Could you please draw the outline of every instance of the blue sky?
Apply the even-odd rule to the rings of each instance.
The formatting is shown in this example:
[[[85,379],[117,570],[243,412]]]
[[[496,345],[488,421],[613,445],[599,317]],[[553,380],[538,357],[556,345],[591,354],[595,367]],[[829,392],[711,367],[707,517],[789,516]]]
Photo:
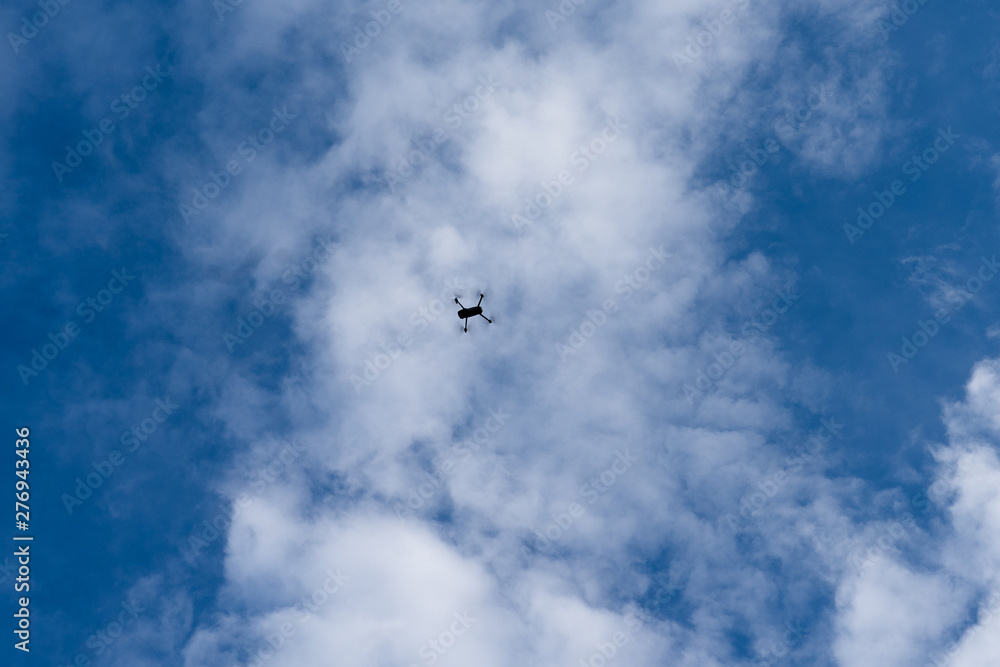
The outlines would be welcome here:
[[[2,7],[1,114],[0,278],[10,315],[3,330],[4,418],[10,440],[5,484],[15,486],[14,428],[31,427],[31,655],[4,645],[4,664],[99,665],[543,665],[985,665],[1000,651],[1000,379],[996,217],[1000,179],[998,11],[988,2],[781,1],[492,3],[217,3],[105,5],[8,3]],[[483,290],[485,315],[463,333],[451,298],[474,304]],[[0,556],[5,609],[17,610],[12,555]]]

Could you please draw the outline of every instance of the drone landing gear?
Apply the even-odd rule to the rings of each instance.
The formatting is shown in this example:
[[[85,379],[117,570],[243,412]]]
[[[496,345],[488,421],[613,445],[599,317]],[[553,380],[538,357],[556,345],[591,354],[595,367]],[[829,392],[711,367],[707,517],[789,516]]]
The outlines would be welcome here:
[[[481,303],[485,295],[481,293],[479,301],[475,307],[469,308],[465,308],[456,296],[455,301],[462,309],[458,312],[458,317],[465,320],[465,326],[463,331],[467,333],[468,319],[469,318],[477,315],[482,317],[492,324],[492,321],[484,315],[482,313]]]
[[[468,320],[468,318],[464,318],[465,320],[465,326],[463,330],[465,332],[467,332]],[[479,316],[484,318],[485,319],[491,324],[492,324],[492,320],[491,320],[480,313]]]

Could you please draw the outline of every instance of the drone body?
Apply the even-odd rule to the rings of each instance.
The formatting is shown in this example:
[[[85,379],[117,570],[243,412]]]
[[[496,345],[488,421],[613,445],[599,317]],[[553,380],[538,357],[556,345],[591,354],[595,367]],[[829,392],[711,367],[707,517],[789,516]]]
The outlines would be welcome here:
[[[464,331],[467,332],[468,318],[473,317],[478,315],[482,317],[492,324],[492,321],[484,315],[480,304],[484,298],[484,294],[480,294],[480,298],[479,302],[476,306],[469,308],[465,308],[459,301],[456,296],[455,301],[461,308],[458,312],[458,317],[465,320],[465,326]]]
[[[458,317],[461,319],[467,319],[467,318],[482,314],[482,308],[479,306],[468,308],[462,308],[458,313]]]

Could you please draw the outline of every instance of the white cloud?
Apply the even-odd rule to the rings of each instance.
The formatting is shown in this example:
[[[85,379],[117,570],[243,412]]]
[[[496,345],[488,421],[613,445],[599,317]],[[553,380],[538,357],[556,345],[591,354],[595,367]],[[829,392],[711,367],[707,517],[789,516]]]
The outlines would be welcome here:
[[[896,553],[886,552],[859,579],[848,575],[838,591],[838,655],[845,664],[904,665],[931,660],[958,667],[989,664],[996,644],[989,630],[995,627],[1000,575],[1000,469],[996,445],[998,426],[995,415],[1000,404],[1000,360],[988,360],[978,363],[966,388],[966,400],[946,406],[945,419],[950,442],[935,451],[939,471],[928,495],[943,512],[946,522],[933,528],[938,538],[921,557],[923,568]]]
[[[829,83],[839,101],[818,112],[816,130],[786,148],[807,168],[848,177],[869,160],[879,137],[875,115],[847,137],[857,96],[879,90],[877,64],[854,63],[849,73],[822,66],[808,76],[784,75],[776,99],[750,94],[742,82],[751,67],[790,68],[777,49],[785,6],[753,3],[690,68],[678,69],[670,54],[732,2],[581,6],[554,34],[537,4],[505,16],[466,3],[411,4],[342,71],[321,61],[340,57],[339,40],[370,10],[330,17],[312,3],[296,5],[303,13],[244,4],[231,18],[233,52],[196,59],[210,92],[200,119],[217,169],[245,133],[262,124],[271,104],[250,108],[235,75],[252,50],[279,59],[286,30],[301,28],[299,49],[315,55],[289,99],[327,103],[292,123],[324,122],[338,141],[314,163],[294,159],[303,137],[294,126],[240,176],[239,185],[179,234],[191,258],[212,266],[237,266],[257,247],[281,247],[294,257],[307,253],[317,228],[338,234],[339,251],[289,307],[297,340],[306,350],[276,398],[249,379],[232,382],[216,411],[232,435],[251,443],[272,441],[260,432],[260,412],[272,397],[286,409],[304,453],[301,466],[276,482],[237,517],[227,535],[224,589],[215,615],[201,620],[185,650],[189,666],[244,659],[285,623],[298,624],[266,664],[321,664],[333,655],[346,665],[430,664],[421,649],[450,629],[454,614],[469,610],[478,620],[436,659],[437,664],[557,664],[588,659],[638,614],[644,623],[616,653],[622,664],[730,665],[736,626],[758,647],[795,617],[804,617],[837,570],[826,544],[847,545],[851,528],[838,507],[854,482],[825,480],[822,454],[793,474],[744,534],[721,521],[807,437],[787,402],[800,398],[819,408],[816,372],[788,365],[766,336],[745,341],[746,353],[694,409],[680,388],[735,336],[726,320],[753,316],[792,280],[758,254],[727,264],[725,238],[740,217],[690,185],[705,162],[756,137],[751,130],[785,113],[817,83]],[[447,121],[448,109],[474,92],[482,76],[494,76],[500,84],[393,193],[379,180]],[[393,511],[483,424],[490,409],[504,409],[511,418],[401,522]],[[644,565],[660,560],[678,583],[677,621],[638,610],[649,584]],[[464,336],[447,295],[456,277],[472,289],[488,282],[487,312],[499,315],[494,325],[476,320]],[[565,170],[574,180],[527,228],[518,231],[510,220]],[[329,568],[341,568],[351,579],[303,622],[295,622],[297,601],[323,585]],[[564,362],[555,348],[610,298],[618,309]],[[843,29],[842,50],[869,38],[852,32],[856,3],[825,4],[826,18]],[[185,194],[208,176],[171,155],[167,167]],[[390,364],[358,392],[350,380],[384,352]],[[818,630],[795,651],[819,658],[830,652]],[[527,25],[521,39],[497,38],[499,17]],[[664,267],[641,274],[650,246],[672,253]],[[275,281],[282,266],[269,258],[253,271],[260,285]],[[775,561],[801,593],[783,595],[772,578]],[[404,332],[411,340],[394,359],[382,347]],[[623,127],[613,142],[602,134],[611,118]],[[249,109],[238,124],[229,118],[238,105]]]

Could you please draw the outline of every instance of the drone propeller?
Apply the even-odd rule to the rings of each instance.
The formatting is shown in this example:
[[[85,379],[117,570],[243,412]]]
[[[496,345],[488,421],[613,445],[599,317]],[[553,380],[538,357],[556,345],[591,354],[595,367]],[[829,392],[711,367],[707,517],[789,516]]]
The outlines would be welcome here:
[[[467,298],[474,305],[480,294],[485,294],[488,300],[490,291],[490,284],[486,281],[466,280],[461,282],[460,285],[455,285],[454,295],[464,302]]]
[[[486,288],[479,290],[455,293],[454,303],[461,310],[472,310],[477,308],[481,309],[481,313],[475,314],[468,318],[459,319],[459,326],[456,331],[461,335],[465,335],[476,330],[475,320],[485,319],[487,321],[480,323],[484,326],[489,326],[497,320],[492,313],[487,312],[489,305],[486,299],[487,295]]]

